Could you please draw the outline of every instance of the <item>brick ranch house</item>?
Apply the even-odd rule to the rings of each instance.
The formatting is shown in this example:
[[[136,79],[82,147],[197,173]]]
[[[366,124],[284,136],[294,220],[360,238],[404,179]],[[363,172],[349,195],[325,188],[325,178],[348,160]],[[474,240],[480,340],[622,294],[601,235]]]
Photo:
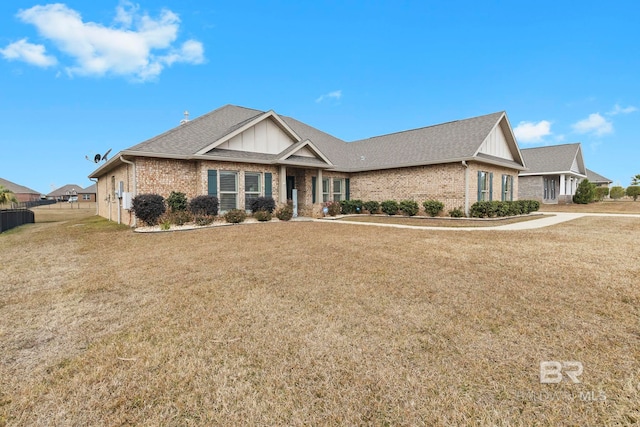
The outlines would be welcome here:
[[[199,195],[215,195],[219,199],[221,213],[233,208],[246,209],[252,198],[271,195],[277,203],[283,203],[292,198],[296,189],[300,215],[320,216],[323,202],[349,199],[374,200],[378,201],[412,199],[420,203],[428,199],[441,200],[447,210],[460,207],[468,213],[470,205],[479,200],[516,200],[518,193],[518,174],[527,169],[506,114],[502,112],[350,142],[346,142],[292,118],[279,115],[272,110],[265,112],[232,105],[227,105],[190,121],[185,120],[178,126],[162,134],[120,152],[93,172],[89,177],[97,181],[96,189],[99,215],[136,226],[136,222],[129,210],[131,198],[138,194],[155,193],[167,197],[173,191],[184,192],[189,199]]]

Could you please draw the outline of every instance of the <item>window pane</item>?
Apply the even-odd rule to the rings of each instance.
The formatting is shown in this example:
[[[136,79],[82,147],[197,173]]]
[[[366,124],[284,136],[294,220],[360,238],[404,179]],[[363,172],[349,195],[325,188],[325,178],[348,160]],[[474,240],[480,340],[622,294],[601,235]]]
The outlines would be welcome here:
[[[220,172],[220,191],[233,192],[237,192],[237,182],[236,178],[237,174],[234,172]]]
[[[237,208],[236,207],[236,194],[221,194],[220,197],[220,210],[222,211],[226,211]]]
[[[260,174],[256,173],[245,173],[245,192],[260,193]]]
[[[341,193],[342,191],[342,180],[340,179],[334,179],[333,184],[333,193]]]
[[[259,196],[259,194],[257,194],[245,193],[245,208],[246,210],[250,210],[252,201],[258,198]]]
[[[322,182],[322,189],[323,193],[329,193],[329,179],[323,179]]]

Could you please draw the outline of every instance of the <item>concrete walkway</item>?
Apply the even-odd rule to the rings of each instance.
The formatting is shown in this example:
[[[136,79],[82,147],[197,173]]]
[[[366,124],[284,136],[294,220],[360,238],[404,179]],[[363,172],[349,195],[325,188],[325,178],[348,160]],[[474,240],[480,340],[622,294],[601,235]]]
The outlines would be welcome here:
[[[454,227],[418,226],[395,224],[389,224],[353,221],[318,219],[314,221],[345,224],[399,228],[422,230],[470,231],[474,231],[497,230],[501,231],[526,230],[536,229],[550,226],[587,216],[616,217],[628,217],[640,219],[640,214],[618,214],[596,213],[567,213],[556,212],[552,213],[542,213],[542,218],[503,225],[476,227]]]

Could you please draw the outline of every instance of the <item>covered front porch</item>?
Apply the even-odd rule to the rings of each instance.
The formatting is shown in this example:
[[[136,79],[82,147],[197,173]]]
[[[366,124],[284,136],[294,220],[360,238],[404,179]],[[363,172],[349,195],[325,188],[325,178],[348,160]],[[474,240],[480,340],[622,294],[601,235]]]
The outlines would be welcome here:
[[[323,182],[326,176],[322,168],[306,168],[295,166],[280,165],[279,176],[278,200],[281,202],[292,202],[297,210],[298,216],[310,216],[314,217],[321,216],[322,211],[323,191],[323,186],[318,184]]]
[[[573,173],[564,173],[566,174],[548,175],[543,175],[543,203],[550,204],[563,204],[572,203],[572,201],[579,183],[584,177],[584,176]]]

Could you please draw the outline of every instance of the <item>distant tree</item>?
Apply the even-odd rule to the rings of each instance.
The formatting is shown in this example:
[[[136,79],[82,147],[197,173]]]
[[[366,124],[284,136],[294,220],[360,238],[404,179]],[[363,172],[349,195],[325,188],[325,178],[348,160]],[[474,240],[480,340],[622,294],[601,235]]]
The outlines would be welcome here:
[[[634,201],[637,201],[638,197],[639,195],[640,197],[640,186],[628,186],[626,190],[626,195],[633,198]]]
[[[573,202],[579,204],[587,204],[592,202],[595,198],[595,185],[587,179],[583,179],[579,184],[573,197]]]
[[[625,193],[625,189],[623,187],[619,186],[615,186],[610,189],[610,196],[611,198],[616,200],[621,198],[624,197]]]
[[[595,190],[595,199],[599,201],[603,201],[605,197],[609,195],[610,189],[607,187],[596,187]]]
[[[2,205],[12,203],[17,203],[17,200],[13,192],[0,185],[0,205]]]
[[[640,185],[640,174],[638,174],[632,177],[631,185],[634,186]]]

